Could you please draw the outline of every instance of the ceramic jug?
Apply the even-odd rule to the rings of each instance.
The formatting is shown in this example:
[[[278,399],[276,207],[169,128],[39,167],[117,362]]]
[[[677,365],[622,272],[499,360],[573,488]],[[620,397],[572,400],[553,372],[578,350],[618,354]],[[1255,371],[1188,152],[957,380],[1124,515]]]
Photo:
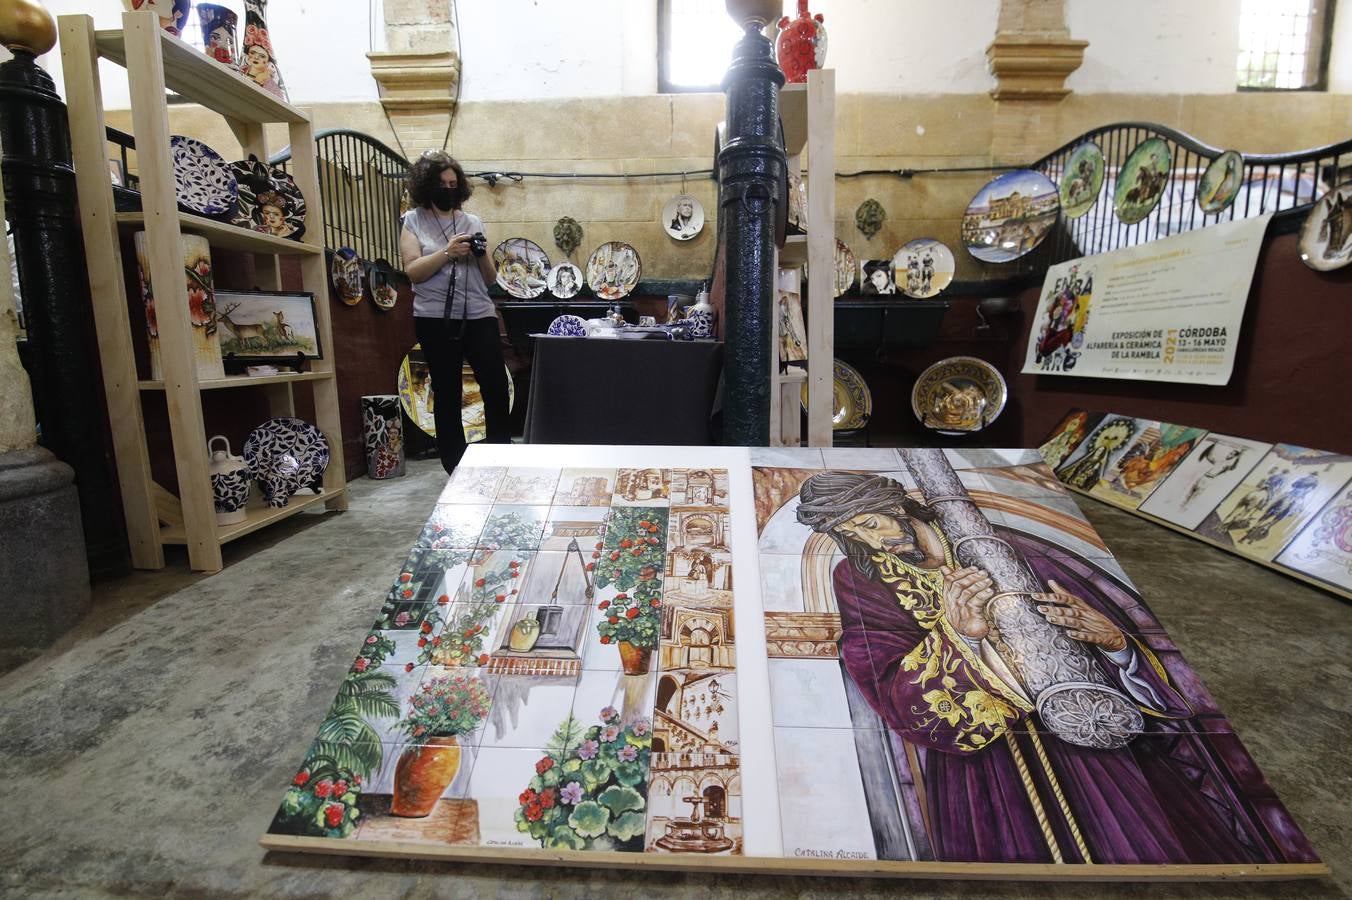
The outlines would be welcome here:
[[[683,321],[690,336],[695,339],[710,339],[715,336],[716,326],[716,313],[710,302],[707,290],[702,289],[697,295],[697,301],[686,313]]]
[[[229,442],[224,436],[216,435],[207,442],[210,459],[210,474],[217,525],[227,525],[242,522],[246,517],[246,506],[249,498],[251,478],[248,466],[240,456],[231,455]],[[219,442],[223,449],[216,448]]]
[[[793,19],[786,16],[779,21],[779,33],[776,49],[777,59],[788,83],[802,83],[806,81],[808,70],[821,68],[826,60],[827,36],[822,14],[812,15],[808,10],[808,0],[798,0],[798,17]]]
[[[197,7],[205,53],[222,64],[235,68],[239,65],[237,50],[237,14],[228,8],[216,4],[200,3]]]

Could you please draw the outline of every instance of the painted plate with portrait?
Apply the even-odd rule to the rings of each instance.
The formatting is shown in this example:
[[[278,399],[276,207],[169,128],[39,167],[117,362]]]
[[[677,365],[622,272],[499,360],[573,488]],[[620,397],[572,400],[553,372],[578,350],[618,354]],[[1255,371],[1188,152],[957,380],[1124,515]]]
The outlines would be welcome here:
[[[986,184],[975,196],[965,211],[961,225],[964,244],[973,257],[988,263],[1006,263],[1022,257],[1037,247],[1045,239],[1061,210],[1057,186],[1042,173],[1027,168],[1003,174]]]
[[[950,284],[955,274],[955,261],[952,251],[940,241],[928,238],[919,238],[906,243],[895,255],[892,261],[893,279],[897,288],[910,297],[924,299],[936,296]]]
[[[1204,171],[1198,184],[1196,196],[1199,207],[1203,212],[1211,214],[1222,212],[1232,204],[1243,184],[1243,157],[1238,151],[1227,150],[1213,160]]]
[[[860,293],[865,296],[892,295],[896,293],[896,286],[893,281],[891,260],[886,259],[860,260]]]
[[[1118,176],[1114,191],[1114,209],[1119,219],[1125,224],[1134,224],[1144,219],[1159,203],[1164,193],[1172,162],[1172,150],[1163,138],[1155,137],[1138,144],[1130,153]]]
[[[519,299],[532,299],[539,296],[546,290],[550,261],[544,250],[534,242],[522,237],[513,237],[502,241],[493,252],[493,260],[497,273],[497,284],[512,297]]]
[[[921,373],[912,389],[911,400],[913,413],[924,426],[938,433],[954,435],[981,431],[995,421],[1005,407],[1009,395],[1006,382],[998,370],[984,360],[964,356],[945,359],[935,363]]]
[[[303,235],[306,210],[305,199],[292,177],[279,166],[268,166],[252,154],[248,159],[232,163],[231,167],[238,184],[238,204],[231,224],[257,232],[284,238],[298,239]]]
[[[680,241],[691,240],[702,231],[705,221],[705,214],[702,205],[698,199],[691,195],[683,193],[672,198],[665,204],[661,216],[663,226],[669,236]]]
[[[217,152],[201,141],[188,137],[176,135],[170,137],[171,157],[177,200],[180,206],[200,215],[213,217],[227,215],[235,209],[239,192],[239,185],[233,169]]]
[[[1101,148],[1095,142],[1089,141],[1075,147],[1068,156],[1059,186],[1059,198],[1063,212],[1070,219],[1078,218],[1086,214],[1097,202],[1104,182],[1105,164]]]
[[[837,238],[834,258],[835,268],[834,297],[839,297],[851,289],[854,283],[856,275],[856,260],[850,248]]]
[[[1352,261],[1352,181],[1346,181],[1329,191],[1315,203],[1308,213],[1300,233],[1299,250],[1302,261],[1310,268],[1321,271],[1337,270]]]
[[[550,293],[558,299],[570,299],[576,296],[581,289],[583,283],[581,270],[570,262],[564,261],[557,264],[549,270],[546,281]]]
[[[871,417],[872,409],[871,393],[862,375],[850,365],[838,359],[833,359],[832,409],[832,426],[834,431],[852,431],[864,428]],[[800,395],[801,404],[804,411],[808,409],[808,386],[804,382]]]
[[[591,255],[587,262],[586,277],[588,285],[597,297],[604,300],[618,300],[632,292],[639,282],[642,269],[641,261],[637,250],[629,244],[619,241],[612,241],[600,245]]]

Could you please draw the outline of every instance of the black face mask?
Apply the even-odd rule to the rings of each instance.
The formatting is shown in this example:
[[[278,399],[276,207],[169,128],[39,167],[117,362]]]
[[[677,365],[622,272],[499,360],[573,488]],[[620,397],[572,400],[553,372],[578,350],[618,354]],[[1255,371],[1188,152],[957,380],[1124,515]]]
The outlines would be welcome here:
[[[432,191],[431,197],[431,201],[435,207],[443,212],[449,212],[454,208],[456,199],[456,192],[451,188],[443,185],[436,188]]]

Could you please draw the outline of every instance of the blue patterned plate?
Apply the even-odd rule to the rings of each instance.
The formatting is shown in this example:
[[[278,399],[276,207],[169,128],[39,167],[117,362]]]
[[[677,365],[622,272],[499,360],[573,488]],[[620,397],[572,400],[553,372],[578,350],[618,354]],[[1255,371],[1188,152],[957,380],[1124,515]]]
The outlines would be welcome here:
[[[237,180],[230,164],[206,144],[193,138],[176,135],[170,138],[172,163],[178,204],[193,212],[208,217],[222,216],[232,212],[237,205],[239,189]]]
[[[317,492],[322,489],[322,479],[330,458],[329,444],[324,434],[314,425],[293,417],[277,417],[264,422],[250,433],[243,447],[243,457],[259,483],[269,506],[278,508],[286,506],[291,496],[303,488],[312,488]]]
[[[587,337],[588,332],[585,322],[580,317],[573,315],[561,315],[552,321],[548,328],[547,333],[553,336]]]

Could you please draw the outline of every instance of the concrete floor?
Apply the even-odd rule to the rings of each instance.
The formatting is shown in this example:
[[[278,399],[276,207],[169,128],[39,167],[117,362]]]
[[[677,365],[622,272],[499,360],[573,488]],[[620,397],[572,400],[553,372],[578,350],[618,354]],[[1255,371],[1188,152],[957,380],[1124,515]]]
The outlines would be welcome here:
[[[1352,889],[1352,666],[1352,608],[1334,597],[1090,500],[1080,502],[1227,713],[1249,749],[1335,875],[1316,882],[1139,886],[718,877],[418,863],[265,853],[257,844],[390,582],[445,480],[437,464],[415,461],[404,480],[353,483],[348,514],[304,514],[227,547],[227,570],[209,578],[189,574],[181,557],[162,573],[140,574],[97,589],[95,613],[55,649],[0,677],[0,754],[7,776],[0,847],[0,896],[311,897],[449,897],[738,896],[1103,897],[1346,897]]]

